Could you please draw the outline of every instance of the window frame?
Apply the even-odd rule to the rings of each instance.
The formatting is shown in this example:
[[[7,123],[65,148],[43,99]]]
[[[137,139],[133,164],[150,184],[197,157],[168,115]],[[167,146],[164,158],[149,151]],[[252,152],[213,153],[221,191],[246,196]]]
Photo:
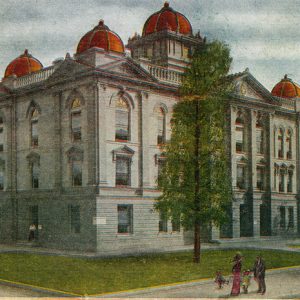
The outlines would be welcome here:
[[[133,234],[133,204],[118,204],[117,207],[117,221],[118,219],[117,228],[117,234],[120,235],[129,235]],[[120,222],[121,218],[121,209],[126,210],[126,221],[128,222],[124,223]],[[125,230],[121,229],[121,226],[126,226],[126,228]]]
[[[79,98],[75,97],[72,102],[70,112],[70,127],[71,141],[74,143],[83,141],[82,140],[82,106],[81,101]],[[73,127],[75,117],[78,118],[80,126],[78,127]],[[79,129],[80,130],[75,130],[75,129]]]
[[[115,110],[115,141],[127,142],[131,140],[131,110],[129,102],[125,98],[121,97],[116,101]],[[125,127],[122,123],[122,118],[123,120],[122,115],[126,115],[126,119],[127,125],[126,123],[126,129],[124,129]],[[127,133],[124,135],[118,132],[118,131],[123,130]],[[118,118],[118,114],[121,117]]]
[[[115,161],[116,165],[115,168],[115,186],[122,187],[130,187],[131,185],[131,166],[132,160],[131,156],[126,155],[122,154],[116,154]],[[118,163],[120,163],[120,161],[126,161],[128,172],[126,173],[120,173],[118,169]],[[126,174],[127,180],[127,184],[123,184],[120,182],[124,179],[122,179],[122,174],[124,178],[124,174]],[[118,178],[118,174],[120,176],[121,174],[121,179],[119,176]]]

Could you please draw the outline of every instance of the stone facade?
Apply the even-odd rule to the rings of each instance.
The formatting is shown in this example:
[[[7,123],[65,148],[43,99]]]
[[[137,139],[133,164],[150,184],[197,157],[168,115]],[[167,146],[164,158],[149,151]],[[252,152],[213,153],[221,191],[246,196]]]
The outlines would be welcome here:
[[[165,250],[191,242],[189,235],[169,220],[162,219],[152,206],[159,193],[155,185],[162,159],[161,146],[171,135],[170,121],[174,104],[179,100],[178,89],[182,75],[194,47],[205,42],[199,34],[186,36],[168,29],[145,36],[136,36],[128,41],[133,56],[93,47],[71,58],[67,53],[65,60],[56,60],[53,65],[30,74],[19,77],[13,75],[3,79],[0,88],[0,240],[4,243],[23,243],[27,242],[30,223],[36,225],[36,242],[39,246],[96,252],[105,255],[148,251]],[[231,76],[237,88],[229,100],[228,130],[232,180],[234,195],[230,209],[231,221],[220,229],[214,228],[210,229],[209,239],[296,234],[299,226],[299,177],[300,147],[299,124],[299,100],[274,97],[247,71]]]

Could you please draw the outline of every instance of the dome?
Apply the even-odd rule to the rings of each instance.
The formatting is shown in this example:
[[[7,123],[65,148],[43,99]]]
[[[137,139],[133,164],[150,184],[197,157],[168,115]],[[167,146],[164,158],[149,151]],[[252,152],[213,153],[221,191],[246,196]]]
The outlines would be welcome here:
[[[15,76],[20,77],[40,70],[44,67],[43,66],[40,61],[33,57],[29,54],[27,49],[26,49],[23,54],[18,57],[11,62],[6,68],[4,78],[8,77],[12,75],[17,75]]]
[[[180,13],[175,11],[170,7],[168,2],[165,2],[164,7],[159,11],[153,14],[149,17],[145,23],[143,30],[143,36],[157,32],[167,29],[186,35],[192,35],[192,28],[190,23],[186,17]]]
[[[124,45],[120,37],[114,32],[109,29],[108,26],[104,25],[104,21],[100,20],[99,24],[95,28],[84,35],[81,39],[77,47],[77,55],[91,48],[95,47],[102,48],[107,51],[112,51],[120,53],[124,53]]]
[[[291,98],[300,97],[300,86],[292,81],[292,80],[285,75],[283,79],[278,83],[275,85],[271,92],[273,96],[275,96],[285,98]]]

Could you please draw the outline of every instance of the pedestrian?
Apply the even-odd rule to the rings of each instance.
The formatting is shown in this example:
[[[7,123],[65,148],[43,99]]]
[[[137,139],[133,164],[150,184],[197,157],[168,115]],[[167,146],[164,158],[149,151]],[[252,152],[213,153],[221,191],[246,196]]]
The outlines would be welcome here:
[[[215,282],[218,286],[219,289],[223,288],[223,285],[226,284],[224,283],[229,284],[229,281],[224,278],[221,272],[222,271],[217,271],[216,273]]]
[[[32,223],[29,228],[29,234],[28,241],[33,241],[35,239],[35,235],[36,227],[34,223]]]
[[[265,263],[261,256],[262,255],[258,255],[254,264],[253,270],[254,274],[254,277],[258,285],[258,289],[257,293],[261,293],[261,295],[264,295],[266,291],[265,278],[265,272],[266,268]]]
[[[248,288],[250,284],[251,278],[251,271],[248,269],[243,272],[242,285],[244,293],[247,294],[248,292]]]
[[[233,259],[233,265],[232,269],[233,277],[233,283],[231,291],[231,295],[234,296],[238,296],[240,293],[241,275],[242,261],[242,257],[241,253],[238,252]]]

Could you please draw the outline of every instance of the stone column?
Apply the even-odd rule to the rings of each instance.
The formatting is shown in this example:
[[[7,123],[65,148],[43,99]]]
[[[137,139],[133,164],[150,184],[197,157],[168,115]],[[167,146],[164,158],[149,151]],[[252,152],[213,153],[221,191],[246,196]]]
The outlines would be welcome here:
[[[250,183],[252,187],[252,191],[256,190],[257,175],[256,172],[256,157],[257,153],[256,144],[256,126],[257,112],[253,110],[251,110],[250,113],[250,140],[249,138],[250,143],[251,143],[249,148],[250,150],[250,168],[251,172],[250,177]]]
[[[273,118],[274,120],[274,115],[270,113],[269,112],[268,119],[268,128],[266,129],[265,134],[266,139],[269,138],[266,142],[266,149],[268,154],[267,161],[268,172],[269,178],[267,182],[267,189],[269,185],[270,197],[271,195],[271,191],[274,191],[274,182],[277,178],[274,178],[274,163],[273,159],[274,143],[274,135],[273,131],[274,125]]]
[[[235,188],[237,184],[237,174],[236,155],[236,143],[235,126],[235,122],[237,115],[237,108],[231,106],[230,111],[230,132],[231,152],[231,170],[232,184],[233,188]]]
[[[99,184],[103,186],[107,185],[107,161],[106,136],[106,132],[107,128],[106,123],[107,105],[106,103],[108,96],[106,91],[107,87],[98,83],[98,105],[99,109],[98,120],[98,125],[99,131],[98,129],[99,155],[98,153],[99,161]]]

